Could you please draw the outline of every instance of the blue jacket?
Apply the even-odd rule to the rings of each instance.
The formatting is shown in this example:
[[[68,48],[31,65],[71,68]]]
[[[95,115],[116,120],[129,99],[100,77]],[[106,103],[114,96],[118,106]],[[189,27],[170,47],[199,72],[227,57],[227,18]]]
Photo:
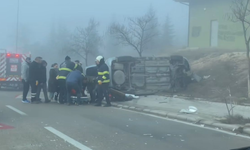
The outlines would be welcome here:
[[[75,70],[71,72],[70,72],[67,77],[66,79],[66,83],[71,83],[79,85],[81,87],[82,87],[83,77],[80,71],[79,70]]]

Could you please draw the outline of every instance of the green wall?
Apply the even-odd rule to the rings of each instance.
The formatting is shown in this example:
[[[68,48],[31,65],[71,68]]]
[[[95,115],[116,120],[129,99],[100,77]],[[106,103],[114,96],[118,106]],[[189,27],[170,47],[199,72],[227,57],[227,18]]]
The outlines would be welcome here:
[[[245,49],[245,47],[242,27],[240,22],[238,23],[234,23],[228,20],[226,16],[226,14],[231,13],[230,7],[231,5],[231,1],[229,0],[208,0],[204,1],[198,0],[200,1],[196,1],[190,2],[190,22],[189,47],[193,47],[208,48],[210,47],[210,35],[211,21],[213,20],[217,20],[219,24],[218,35],[218,48],[225,49]]]

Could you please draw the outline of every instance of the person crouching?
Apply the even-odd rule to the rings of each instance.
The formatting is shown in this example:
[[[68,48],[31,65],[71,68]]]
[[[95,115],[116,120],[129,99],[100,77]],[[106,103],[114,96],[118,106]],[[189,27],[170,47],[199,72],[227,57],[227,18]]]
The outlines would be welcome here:
[[[66,80],[67,96],[68,105],[71,105],[72,103],[71,97],[71,93],[73,89],[76,91],[77,99],[76,105],[79,105],[81,96],[82,87],[83,77],[80,71],[79,70],[75,70],[71,72],[70,72],[67,77]]]

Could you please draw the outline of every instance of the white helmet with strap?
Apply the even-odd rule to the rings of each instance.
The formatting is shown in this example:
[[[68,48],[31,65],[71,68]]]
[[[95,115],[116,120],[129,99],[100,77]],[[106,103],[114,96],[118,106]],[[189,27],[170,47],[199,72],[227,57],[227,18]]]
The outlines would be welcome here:
[[[101,60],[102,58],[103,60],[103,56],[98,56],[95,58],[97,59],[95,60],[100,62]]]

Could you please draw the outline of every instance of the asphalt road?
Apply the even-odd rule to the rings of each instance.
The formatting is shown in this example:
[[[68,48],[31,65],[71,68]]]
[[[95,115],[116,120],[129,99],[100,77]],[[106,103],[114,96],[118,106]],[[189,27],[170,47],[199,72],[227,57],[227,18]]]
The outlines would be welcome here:
[[[95,107],[90,105],[82,106],[70,106],[53,103],[47,104],[22,104],[20,99],[14,97],[21,93],[13,92],[0,92],[0,150],[75,150],[80,149],[87,150],[91,149],[96,150],[202,150],[228,150],[234,148],[248,146],[250,145],[250,139],[227,134],[205,128],[201,128],[164,119],[150,116],[115,108]]]

